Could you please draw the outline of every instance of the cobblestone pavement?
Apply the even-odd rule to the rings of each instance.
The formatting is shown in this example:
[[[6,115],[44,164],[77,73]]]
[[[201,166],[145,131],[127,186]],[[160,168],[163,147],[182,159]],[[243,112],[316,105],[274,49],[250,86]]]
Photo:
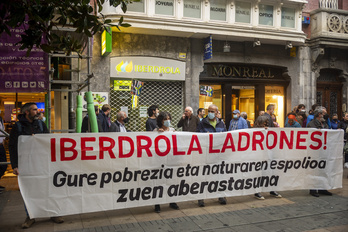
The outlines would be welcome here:
[[[245,232],[252,231],[258,232],[269,231],[314,231],[323,232],[332,231],[336,232],[341,231],[348,232],[348,169],[344,169],[343,189],[332,190],[334,196],[321,196],[317,198],[310,196],[307,190],[281,192],[283,198],[275,198],[264,192],[265,200],[257,200],[251,196],[229,197],[227,205],[219,205],[216,199],[206,200],[206,207],[202,208],[198,207],[196,202],[192,201],[178,203],[180,210],[174,210],[165,205],[161,206],[162,211],[159,215],[153,211],[154,207],[150,206],[93,213],[65,216],[65,222],[61,224],[55,224],[48,219],[37,219],[35,224],[25,231],[36,231],[40,232],[57,231],[100,232],[115,231],[135,232],[142,231],[148,232],[163,231],[210,231],[214,232],[241,231]],[[22,199],[19,191],[16,177],[7,176],[0,181],[0,185],[5,186],[6,190],[0,196],[0,232],[22,231],[20,226],[24,222],[25,216]]]

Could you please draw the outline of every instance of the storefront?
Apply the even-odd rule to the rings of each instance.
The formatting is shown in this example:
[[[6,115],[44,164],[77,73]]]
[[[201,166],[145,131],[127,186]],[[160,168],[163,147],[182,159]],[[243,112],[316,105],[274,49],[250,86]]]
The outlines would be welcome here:
[[[182,115],[184,106],[184,91],[185,71],[186,63],[178,60],[152,57],[151,57],[130,56],[126,57],[110,57],[110,105],[112,109],[111,114],[112,121],[115,121],[117,112],[121,111],[125,111],[130,119],[129,123],[126,126],[128,130],[135,131],[145,131],[146,121],[148,117],[147,112],[147,108],[152,105],[158,105],[160,111],[166,111],[170,113],[172,117],[172,126],[177,130],[176,126]],[[143,82],[136,88],[140,89],[140,93],[135,103],[131,93],[133,80]]]
[[[200,76],[200,88],[199,107],[207,109],[210,104],[215,104],[219,108],[223,119],[228,124],[232,117],[232,111],[236,109],[247,113],[251,125],[257,117],[260,111],[265,110],[268,104],[275,104],[275,113],[277,120],[281,127],[284,126],[285,115],[288,110],[285,103],[286,89],[290,82],[289,78],[283,76],[285,68],[268,66],[231,63],[206,63],[203,71]],[[213,91],[212,95],[206,94],[201,90],[210,86]]]

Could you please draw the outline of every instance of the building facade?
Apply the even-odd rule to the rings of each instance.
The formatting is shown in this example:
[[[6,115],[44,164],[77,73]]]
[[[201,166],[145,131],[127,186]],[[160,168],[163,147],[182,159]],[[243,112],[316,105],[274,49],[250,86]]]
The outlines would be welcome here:
[[[337,2],[337,9],[324,8],[309,1],[301,0],[268,1],[264,0],[255,1],[219,0],[143,0],[128,5],[127,13],[123,15],[122,10],[104,5],[103,12],[105,17],[116,22],[122,14],[132,26],[118,31],[116,27],[112,27],[112,42],[110,54],[106,56],[101,55],[102,45],[101,36],[94,36],[92,68],[96,77],[90,86],[93,91],[109,91],[110,103],[113,109],[113,119],[118,110],[127,110],[130,117],[129,129],[134,131],[143,130],[146,119],[146,108],[153,104],[158,104],[161,110],[171,112],[174,124],[180,119],[185,106],[190,105],[193,109],[204,108],[213,103],[218,106],[225,121],[229,122],[234,108],[248,113],[248,119],[253,122],[261,110],[271,103],[275,104],[278,121],[282,127],[286,114],[295,106],[301,103],[308,107],[317,102],[329,107],[331,112],[344,108],[347,101],[346,87],[344,83],[347,71],[347,56],[345,50],[347,43],[344,20],[348,12],[343,3]],[[329,12],[338,15],[342,23],[339,32],[329,31],[323,36],[323,24],[330,25],[320,21],[320,17],[326,17]],[[132,104],[132,97],[127,90],[132,80],[142,81],[144,84],[136,106]],[[328,91],[327,82],[332,83]],[[334,109],[334,98],[337,103]]]

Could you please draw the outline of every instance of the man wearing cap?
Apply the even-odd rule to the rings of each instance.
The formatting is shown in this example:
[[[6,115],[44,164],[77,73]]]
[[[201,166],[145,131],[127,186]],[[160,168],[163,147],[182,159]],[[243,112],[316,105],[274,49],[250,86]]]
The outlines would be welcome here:
[[[231,121],[230,122],[229,129],[228,129],[229,131],[241,129],[247,129],[248,127],[248,125],[246,121],[243,117],[240,117],[240,111],[237,109],[232,112],[233,113],[233,117]]]

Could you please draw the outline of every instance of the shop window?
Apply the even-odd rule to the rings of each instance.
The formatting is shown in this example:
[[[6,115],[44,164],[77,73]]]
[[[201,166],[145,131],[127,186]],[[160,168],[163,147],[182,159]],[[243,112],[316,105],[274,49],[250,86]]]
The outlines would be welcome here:
[[[211,0],[210,3],[210,18],[211,20],[215,20],[226,21],[226,0]]]
[[[217,105],[219,110],[221,113],[221,117],[224,118],[224,116],[222,110],[222,90],[221,85],[215,85],[205,84],[201,84],[200,87],[199,106],[199,108],[204,108],[206,114],[208,113],[207,110],[209,106],[209,105],[213,104]],[[204,92],[202,90],[205,86],[210,87],[213,91],[213,92],[212,96],[209,96],[209,94],[205,94],[204,96]]]
[[[160,1],[155,1],[155,14],[166,15],[174,16],[174,0],[158,0]]]
[[[275,108],[274,113],[276,117],[278,123],[280,127],[284,127],[284,101],[284,87],[280,86],[265,86],[265,109],[270,104],[271,104],[275,105]]]
[[[137,12],[144,13],[145,11],[145,7],[144,0],[140,0],[139,2],[132,2],[127,5],[127,13],[128,11],[133,12]]]
[[[184,0],[184,17],[196,18],[200,19],[201,17],[201,0]]]
[[[295,28],[295,9],[291,8],[282,7],[281,13],[282,11],[281,18],[281,26],[284,27]]]
[[[273,26],[273,6],[269,5],[260,4],[259,7],[259,23],[260,25],[264,25]]]
[[[243,2],[237,1],[235,5],[236,5],[235,20],[235,22],[248,23],[250,23],[251,7],[251,3],[247,2]]]

